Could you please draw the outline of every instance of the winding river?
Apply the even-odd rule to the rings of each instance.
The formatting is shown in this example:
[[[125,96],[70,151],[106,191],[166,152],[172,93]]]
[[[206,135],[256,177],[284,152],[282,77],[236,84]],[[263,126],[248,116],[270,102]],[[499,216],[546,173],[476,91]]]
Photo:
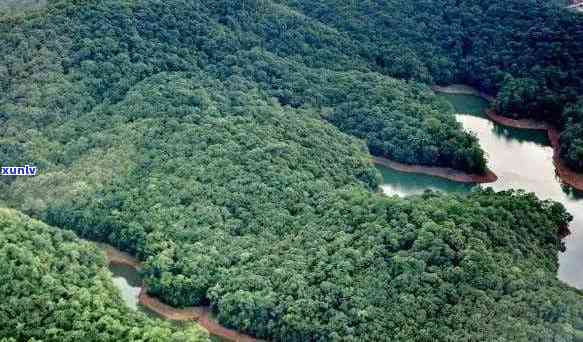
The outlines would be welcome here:
[[[556,176],[553,160],[553,153],[546,132],[540,131],[510,128],[493,123],[483,114],[489,105],[486,100],[474,95],[457,95],[441,93],[438,94],[452,103],[458,113],[456,117],[466,130],[474,132],[479,139],[481,145],[488,155],[488,166],[499,177],[496,182],[487,184],[496,190],[521,189],[535,193],[541,198],[562,202],[574,217],[570,227],[571,233],[565,240],[567,251],[559,254],[559,278],[570,285],[579,288],[583,288],[583,274],[579,265],[579,260],[583,260],[583,194],[563,184]],[[383,177],[384,181],[381,187],[385,194],[403,196],[421,193],[428,189],[452,193],[464,193],[479,185],[456,182],[437,177],[403,172],[377,166]],[[114,276],[114,280],[128,306],[151,315],[158,315],[138,303],[141,287],[141,278],[135,266],[112,263],[110,269]],[[232,341],[240,339],[229,339],[210,334],[213,341]]]
[[[583,193],[563,184],[556,176],[553,160],[553,150],[545,132],[505,127],[492,122],[483,114],[490,104],[486,100],[474,95],[457,95],[441,93],[437,95],[443,97],[452,103],[458,113],[456,117],[466,130],[475,133],[488,156],[488,166],[499,178],[496,182],[481,186],[489,186],[497,190],[520,189],[535,193],[541,198],[554,200],[562,203],[575,218],[570,226],[571,234],[564,240],[567,248],[566,252],[559,254],[559,278],[570,285],[579,288],[583,288],[583,273],[579,262],[583,259]],[[383,175],[384,181],[382,187],[384,194],[404,196],[421,193],[427,189],[461,193],[469,191],[475,185],[458,183],[435,177],[395,171],[377,166]]]
[[[118,288],[123,299],[127,306],[135,310],[139,310],[149,316],[170,321],[174,324],[181,326],[192,324],[198,324],[208,331],[213,342],[266,342],[227,328],[219,324],[208,307],[194,307],[182,309],[173,308],[162,303],[156,299],[145,294],[142,288],[143,284],[141,275],[139,270],[141,266],[139,261],[128,254],[120,251],[106,244],[97,243],[98,247],[102,249],[105,253],[109,262],[109,270],[111,271],[114,285]]]

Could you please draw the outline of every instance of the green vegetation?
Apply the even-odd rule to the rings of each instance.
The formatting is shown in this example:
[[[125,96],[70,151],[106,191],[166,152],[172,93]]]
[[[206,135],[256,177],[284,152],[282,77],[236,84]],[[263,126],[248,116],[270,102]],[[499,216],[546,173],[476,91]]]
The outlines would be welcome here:
[[[46,0],[0,0],[0,11],[9,12],[11,16],[24,11],[42,7],[46,5]]]
[[[0,340],[5,341],[72,341],[125,341],[156,342],[169,341],[198,342],[209,341],[209,335],[195,325],[179,330],[167,323],[148,318],[143,314],[127,308],[114,286],[103,255],[93,244],[80,241],[73,233],[56,229],[11,210],[0,208],[0,296],[2,300],[0,307]]]
[[[446,166],[481,174],[485,167],[485,160],[475,138],[463,132],[452,116],[450,107],[438,102],[426,86],[395,80],[371,71],[368,61],[351,56],[356,43],[339,37],[337,33],[286,8],[267,2],[219,2],[213,7],[198,2],[173,0],[163,4],[151,1],[122,3],[111,1],[98,3],[61,1],[48,8],[46,15],[32,15],[28,19],[3,20],[0,30],[3,34],[1,44],[4,69],[0,69],[0,88],[4,93],[0,101],[0,111],[16,116],[6,118],[15,127],[45,131],[90,112],[100,120],[137,87],[148,91],[149,78],[160,73],[196,73],[197,77],[217,79],[233,85],[228,88],[259,88],[263,94],[276,98],[280,104],[321,114],[343,130],[368,141],[372,153],[407,163]],[[79,131],[59,139],[65,144],[84,132]]]
[[[565,128],[561,136],[561,156],[564,156],[566,160],[568,160],[571,167],[576,170],[583,170],[583,135],[581,134],[583,131],[583,97],[575,103],[568,105],[565,110]]]
[[[150,293],[175,306],[210,304],[223,324],[272,340],[300,341],[427,340],[571,340],[583,338],[583,303],[581,294],[556,280],[558,250],[563,248],[558,236],[571,219],[560,204],[542,201],[530,194],[484,190],[462,197],[430,193],[409,199],[385,198],[375,193],[380,179],[368,152],[403,162],[445,166],[478,173],[484,171],[485,161],[475,137],[461,131],[450,105],[433,94],[424,82],[448,82],[462,79],[460,66],[450,58],[451,49],[436,44],[435,29],[422,25],[421,14],[435,24],[448,2],[436,11],[434,1],[407,2],[393,1],[378,9],[365,0],[344,8],[342,1],[318,2],[142,0],[126,1],[54,0],[43,10],[0,20],[0,161],[4,164],[30,163],[39,167],[37,178],[0,178],[0,203],[91,240],[108,242],[144,260],[144,274]],[[104,263],[94,256],[85,266],[98,268]],[[576,108],[567,115],[578,121]],[[531,81],[515,81],[519,89]],[[159,324],[140,318],[145,326]]]
[[[496,194],[490,191],[473,193],[466,199],[430,194],[408,200],[395,198],[381,199],[364,191],[337,191],[321,203],[309,225],[299,233],[287,235],[269,243],[227,247],[241,256],[210,290],[210,299],[219,311],[219,318],[230,325],[242,327],[262,336],[274,336],[276,340],[340,340],[344,341],[379,340],[419,341],[442,340],[501,340],[526,341],[582,338],[583,308],[580,294],[561,285],[555,278],[558,241],[556,227],[564,225],[569,219],[560,205],[537,201],[533,195],[509,192]],[[182,264],[183,252],[177,249],[171,264],[169,254],[151,260],[147,269],[163,273]]]
[[[566,106],[577,101],[583,92],[583,67],[581,61],[583,54],[583,15],[564,9],[565,1],[507,0],[482,1],[478,0],[424,0],[416,1],[392,0],[386,1],[314,0],[277,0],[330,27],[360,43],[359,56],[375,62],[378,71],[398,77],[442,84],[457,83],[471,84],[486,92],[497,94],[497,110],[503,115],[515,118],[532,118],[553,123],[565,130],[561,138],[563,159],[575,170],[583,172],[581,157],[583,129],[581,120],[573,122],[564,113]]]

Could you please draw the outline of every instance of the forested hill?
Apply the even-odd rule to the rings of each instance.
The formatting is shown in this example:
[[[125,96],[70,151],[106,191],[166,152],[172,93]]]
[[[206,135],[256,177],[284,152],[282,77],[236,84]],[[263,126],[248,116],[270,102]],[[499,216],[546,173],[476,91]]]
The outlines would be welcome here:
[[[4,38],[1,42],[3,67],[0,71],[0,88],[3,92],[0,109],[7,115],[28,112],[29,117],[25,119],[21,116],[6,119],[17,122],[20,128],[56,126],[71,117],[91,112],[98,116],[112,105],[122,101],[132,88],[161,72],[198,72],[208,77],[246,88],[258,88],[264,94],[277,99],[278,103],[319,113],[344,131],[366,139],[374,154],[407,163],[446,166],[481,174],[486,166],[484,156],[474,137],[463,132],[450,114],[451,109],[434,98],[428,88],[419,84],[397,81],[371,71],[372,65],[364,58],[358,58],[359,43],[286,7],[266,1],[220,1],[204,2],[175,0],[163,3],[153,1],[51,2],[44,14],[37,14],[25,19],[4,20],[1,24]]]
[[[378,46],[314,15],[298,4],[262,1],[50,0],[43,9],[0,18],[0,159],[2,165],[29,164],[39,167],[37,177],[0,178],[0,206],[12,207],[49,224],[92,240],[108,242],[143,259],[146,283],[150,293],[175,306],[210,304],[222,323],[272,341],[497,340],[572,340],[583,337],[583,296],[556,280],[559,235],[572,219],[560,204],[540,200],[528,193],[479,190],[463,198],[430,193],[409,199],[387,198],[377,194],[379,178],[368,151],[402,162],[446,166],[477,173],[485,171],[485,158],[474,137],[461,131],[450,105],[435,97],[426,83],[432,81],[433,70],[404,67],[414,73],[393,78],[386,62],[379,61]],[[11,325],[0,330],[7,335],[19,327]],[[405,53],[399,61],[406,64],[415,60]]]
[[[143,314],[128,308],[114,286],[103,254],[93,245],[79,240],[73,233],[56,229],[11,210],[0,208],[0,295],[2,299],[0,306],[0,340],[8,342],[31,341],[78,342],[108,341],[175,342],[210,342],[208,334],[195,325],[180,330],[170,324],[148,318]]]
[[[407,78],[442,84],[463,83],[474,85],[484,91],[498,95],[497,109],[501,114],[515,118],[531,118],[548,121],[564,129],[561,138],[561,156],[573,169],[583,172],[583,56],[583,14],[565,9],[565,1],[515,0],[428,0],[410,1],[396,0],[380,1],[322,0],[277,0],[361,43],[360,55],[373,62],[381,72],[401,78]]]
[[[33,9],[40,8],[46,5],[46,0],[0,0],[0,11],[8,12],[12,15],[16,13]]]

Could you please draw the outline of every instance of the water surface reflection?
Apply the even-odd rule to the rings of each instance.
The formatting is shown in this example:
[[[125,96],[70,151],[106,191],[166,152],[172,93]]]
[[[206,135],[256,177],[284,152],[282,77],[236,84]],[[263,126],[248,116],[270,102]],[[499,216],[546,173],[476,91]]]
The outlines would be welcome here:
[[[472,132],[478,137],[481,146],[488,155],[488,167],[498,175],[498,182],[487,184],[496,190],[521,189],[536,193],[540,198],[557,200],[563,204],[575,218],[570,227],[572,233],[564,240],[568,251],[559,254],[559,278],[573,286],[583,289],[583,272],[580,272],[579,260],[583,260],[583,193],[577,191],[571,187],[563,184],[556,175],[553,163],[553,152],[545,131],[528,130],[509,128],[493,123],[483,114],[489,103],[478,96],[441,94],[439,95],[451,102],[460,114],[455,116],[466,130]],[[440,190],[446,192],[468,192],[473,186],[443,180],[435,177],[403,173],[382,169],[384,179],[383,190],[386,194],[403,196],[421,193],[426,189]]]

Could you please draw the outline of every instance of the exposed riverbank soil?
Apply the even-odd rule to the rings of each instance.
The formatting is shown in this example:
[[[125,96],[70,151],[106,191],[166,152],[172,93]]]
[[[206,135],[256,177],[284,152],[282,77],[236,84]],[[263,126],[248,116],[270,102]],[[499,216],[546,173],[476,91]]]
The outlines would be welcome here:
[[[153,312],[167,320],[178,321],[196,321],[203,327],[212,334],[230,341],[243,342],[254,342],[263,341],[227,328],[218,323],[212,316],[212,312],[210,307],[190,307],[182,309],[174,308],[147,294],[143,286],[139,295],[139,303]]]
[[[574,171],[564,164],[560,157],[559,138],[560,134],[556,128],[550,128],[547,132],[552,146],[554,151],[553,158],[557,174],[563,182],[567,184],[580,191],[583,191],[583,174]]]
[[[553,149],[553,162],[555,166],[556,173],[563,183],[567,184],[580,191],[583,191],[583,175],[572,170],[560,159],[560,132],[554,127],[542,122],[538,122],[531,120],[516,120],[501,116],[491,110],[487,112],[487,116],[493,121],[502,125],[515,128],[543,130],[547,132],[550,143]]]
[[[165,319],[175,321],[196,321],[211,334],[226,340],[236,342],[265,342],[264,340],[260,340],[251,336],[237,332],[238,331],[224,327],[213,318],[210,307],[190,307],[181,309],[172,307],[149,295],[144,285],[142,286],[139,296],[139,304],[143,306]],[[142,264],[136,258],[109,245],[105,244],[99,244],[104,249],[107,259],[110,264],[120,264],[129,266],[139,270]]]
[[[402,172],[423,174],[443,178],[457,182],[468,183],[490,183],[494,182],[499,178],[489,169],[484,175],[470,174],[457,170],[451,168],[415,165],[404,164],[380,157],[373,157],[374,164],[390,168]]]
[[[522,129],[541,130],[546,131],[552,128],[546,123],[528,119],[513,119],[496,114],[493,109],[486,111],[487,117],[492,121],[505,126]]]
[[[195,310],[188,308],[184,309],[180,309],[174,308],[170,306],[147,294],[145,287],[142,287],[138,298],[139,300],[139,304],[147,308],[153,312],[167,320],[178,321],[198,320],[201,316]]]
[[[142,267],[139,261],[129,254],[121,251],[109,245],[105,244],[99,244],[105,252],[108,262],[111,264],[125,265],[134,268],[138,270]]]
[[[486,114],[490,120],[504,126],[515,128],[524,129],[543,130],[547,132],[549,140],[553,149],[553,162],[555,166],[556,173],[563,183],[567,184],[580,191],[583,191],[583,174],[571,170],[560,158],[559,132],[556,128],[551,126],[546,123],[533,120],[525,119],[516,120],[496,114],[494,110],[488,110]],[[483,93],[472,87],[464,85],[453,85],[445,87],[433,85],[432,89],[437,92],[452,94],[460,94],[481,96],[492,103],[495,99],[493,96]]]

